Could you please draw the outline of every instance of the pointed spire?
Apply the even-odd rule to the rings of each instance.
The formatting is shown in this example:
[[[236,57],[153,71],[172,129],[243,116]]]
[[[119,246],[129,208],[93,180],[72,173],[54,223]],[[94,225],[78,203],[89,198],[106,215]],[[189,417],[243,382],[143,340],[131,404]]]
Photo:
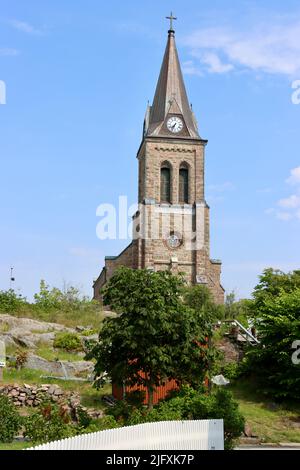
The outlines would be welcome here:
[[[193,138],[199,138],[199,135],[187,95],[182,73],[179,59],[175,41],[175,32],[173,28],[173,21],[175,18],[172,13],[169,18],[171,23],[170,29],[168,32],[168,40],[157,86],[153,103],[151,110],[147,135],[161,135],[166,118],[170,114],[178,114],[182,115],[186,125],[189,136]]]

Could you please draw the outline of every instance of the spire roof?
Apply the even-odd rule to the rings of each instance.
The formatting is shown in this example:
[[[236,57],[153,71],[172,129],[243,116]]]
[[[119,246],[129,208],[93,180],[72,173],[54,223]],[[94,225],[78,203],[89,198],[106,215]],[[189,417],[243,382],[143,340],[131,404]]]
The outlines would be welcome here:
[[[149,119],[149,125],[147,131],[147,136],[160,135],[164,132],[164,124],[167,116],[170,114],[182,115],[187,129],[187,136],[194,138],[199,138],[196,121],[193,112],[189,103],[182,73],[179,59],[175,41],[175,31],[171,28],[168,33],[168,40],[158,81],[154,98],[153,104],[151,108]]]

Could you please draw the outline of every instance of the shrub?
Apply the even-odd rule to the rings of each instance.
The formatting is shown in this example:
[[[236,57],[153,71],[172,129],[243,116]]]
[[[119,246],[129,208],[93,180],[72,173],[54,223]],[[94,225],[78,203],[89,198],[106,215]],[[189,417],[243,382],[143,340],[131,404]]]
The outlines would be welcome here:
[[[94,329],[88,329],[84,330],[82,333],[81,332],[82,336],[88,337],[94,335],[98,333],[98,330]]]
[[[224,427],[225,449],[230,449],[234,447],[235,441],[243,432],[245,421],[238,408],[238,404],[234,401],[231,393],[227,390],[223,388],[219,388],[213,393],[209,395],[189,387],[184,386],[177,394],[177,396],[164,401],[155,406],[153,410],[149,411],[142,408],[138,408],[132,412],[126,423],[128,425],[133,425],[148,422],[175,420],[190,420],[213,419],[224,419]]]
[[[79,427],[84,429],[89,427],[92,422],[92,419],[88,414],[82,407],[78,407],[76,411],[77,418],[78,424]]]
[[[127,424],[129,423],[130,418],[136,409],[140,409],[143,407],[143,403],[145,399],[145,392],[136,390],[127,394],[124,400],[117,401],[113,407],[107,407],[106,413],[116,419],[118,423]]]
[[[54,404],[44,402],[38,409],[25,419],[25,425],[24,436],[32,440],[33,442],[38,444],[66,438],[76,434],[76,428],[69,422],[71,421],[68,413],[64,407],[60,407]]]
[[[16,434],[20,428],[22,423],[22,419],[17,412],[14,406],[10,401],[9,398],[3,395],[0,395],[0,442],[7,443],[12,442]]]
[[[19,310],[22,306],[26,305],[26,299],[21,296],[16,294],[16,292],[12,289],[11,289],[7,291],[0,291],[0,311],[3,312],[12,313]]]
[[[203,396],[195,397],[191,405],[190,411],[192,415],[193,419],[224,419],[224,427],[225,449],[228,450],[233,448],[236,440],[242,433],[244,429],[245,420],[238,408],[238,403],[234,401],[231,392],[223,388],[218,388],[216,392],[209,396]]]
[[[18,350],[17,352],[15,364],[16,369],[19,370],[23,368],[27,361],[28,356],[28,352],[26,351]]]
[[[137,409],[133,411],[129,419],[126,424],[129,425],[134,425],[142,423],[150,422],[169,421],[176,421],[182,419],[182,413],[180,407],[176,408],[172,408],[172,402],[164,402],[148,412],[144,409]]]
[[[70,351],[80,351],[83,349],[81,340],[79,336],[75,333],[71,333],[67,332],[69,333],[56,333],[54,342],[53,344],[54,348],[65,349],[63,350]]]
[[[229,362],[231,363],[227,363],[222,366],[222,373],[226,378],[230,380],[234,380],[238,378],[239,377],[241,373],[240,368],[238,363],[234,362]]]
[[[104,416],[103,418],[95,420],[92,420],[88,427],[82,430],[83,433],[89,433],[98,432],[103,430],[112,429],[119,427],[119,425],[113,416]]]

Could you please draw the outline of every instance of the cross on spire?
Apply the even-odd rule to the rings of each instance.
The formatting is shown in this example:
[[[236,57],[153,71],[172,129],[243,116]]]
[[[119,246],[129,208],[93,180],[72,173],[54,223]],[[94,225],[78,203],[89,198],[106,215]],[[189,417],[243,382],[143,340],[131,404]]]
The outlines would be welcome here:
[[[170,20],[170,31],[173,31],[173,20],[177,20],[177,17],[174,17],[172,12],[171,12],[170,16],[166,17],[166,19]]]

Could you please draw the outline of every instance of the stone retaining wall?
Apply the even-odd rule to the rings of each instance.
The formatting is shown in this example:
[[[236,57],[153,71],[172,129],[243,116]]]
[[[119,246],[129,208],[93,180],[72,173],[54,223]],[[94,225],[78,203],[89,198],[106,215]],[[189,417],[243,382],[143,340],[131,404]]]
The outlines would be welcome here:
[[[21,385],[17,384],[0,386],[0,393],[9,397],[16,407],[37,407],[44,401],[50,401],[66,407],[72,416],[76,419],[77,411],[79,407],[87,412],[93,419],[97,419],[103,417],[103,412],[100,410],[88,409],[81,406],[79,393],[71,392],[66,392],[57,385],[55,384],[43,384],[39,386],[35,386],[26,384]]]

